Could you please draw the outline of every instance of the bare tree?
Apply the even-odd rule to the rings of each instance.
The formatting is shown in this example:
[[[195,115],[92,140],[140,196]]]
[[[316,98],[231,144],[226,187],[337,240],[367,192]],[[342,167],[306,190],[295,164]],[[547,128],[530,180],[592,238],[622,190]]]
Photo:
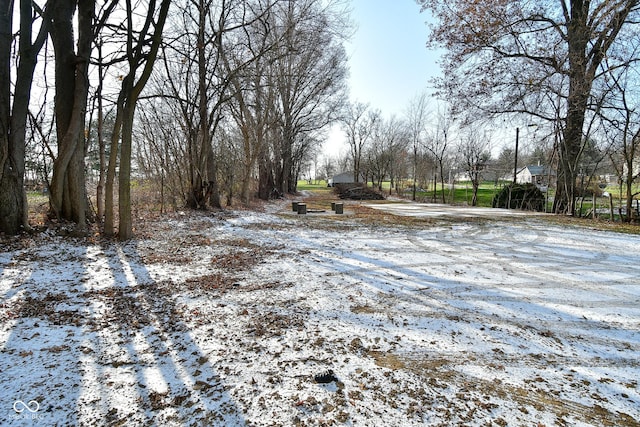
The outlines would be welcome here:
[[[344,116],[341,118],[343,131],[345,132],[350,148],[354,178],[354,182],[359,182],[362,172],[361,165],[363,154],[371,140],[374,130],[381,117],[380,111],[375,110],[371,110],[368,104],[356,102],[349,106]]]
[[[418,169],[420,152],[423,148],[425,143],[425,137],[428,114],[428,103],[427,94],[423,92],[414,98],[410,103],[406,114],[407,118],[408,138],[409,136],[412,152],[412,178],[413,182],[412,189],[412,200],[416,200]]]
[[[506,180],[509,174],[513,174],[514,167],[515,153],[513,147],[509,147],[505,146],[500,151],[497,158],[494,163],[494,169],[495,173],[494,180],[496,186],[500,180]]]
[[[432,11],[438,21],[433,30],[431,44],[446,47],[444,78],[437,83],[444,95],[462,109],[476,109],[488,114],[526,114],[536,116],[538,120],[561,121],[561,137],[558,148],[559,160],[558,183],[553,211],[574,214],[576,190],[575,180],[582,148],[589,135],[587,117],[594,104],[595,82],[606,74],[601,71],[604,66],[622,67],[637,59],[620,48],[637,29],[640,16],[640,2],[636,0],[619,0],[538,2],[497,0],[480,2],[431,0],[416,0],[426,9]],[[607,64],[604,58],[616,58]]]
[[[447,158],[449,147],[449,133],[451,129],[453,120],[449,117],[448,112],[444,111],[441,105],[437,115],[437,120],[434,128],[428,134],[426,148],[431,155],[436,166],[434,169],[434,177],[433,201],[435,202],[437,198],[437,185],[439,177],[441,185],[441,199],[442,203],[446,202],[444,189],[445,175],[445,162]]]
[[[271,167],[265,168],[267,161],[267,136],[275,125],[275,111],[272,107],[275,102],[275,88],[269,81],[269,69],[272,60],[269,56],[270,51],[275,48],[278,38],[272,35],[272,16],[274,3],[268,2],[262,5],[259,1],[254,9],[255,18],[244,27],[233,43],[228,43],[225,50],[221,52],[225,70],[230,82],[230,98],[226,106],[236,124],[241,143],[240,192],[240,199],[245,204],[249,202],[251,188],[259,158],[263,159],[260,169],[262,178],[259,182],[258,194],[260,198],[267,199],[274,185]]]
[[[612,89],[612,95],[609,99],[604,119],[605,125],[605,134],[614,144],[610,157],[624,191],[625,199],[625,210],[627,214],[627,220],[630,221],[633,200],[640,192],[634,191],[634,184],[640,176],[638,165],[638,158],[640,154],[640,105],[637,100],[637,93],[633,90],[637,85],[637,75],[628,68],[616,69],[610,69],[608,82]]]
[[[24,187],[25,159],[25,140],[31,88],[38,54],[46,39],[49,27],[46,19],[41,23],[40,30],[32,43],[32,19],[34,3],[25,0],[21,0],[19,12],[20,19],[18,49],[17,56],[19,57],[13,95],[11,91],[11,73],[14,6],[13,0],[0,0],[0,233],[17,234],[21,229],[29,227],[27,216],[27,202]]]
[[[323,177],[329,184],[329,181],[336,173],[338,169],[338,160],[334,157],[326,155],[322,157],[320,168],[320,176]]]
[[[55,114],[58,151],[53,167],[53,175],[51,183],[50,200],[51,209],[56,216],[76,223],[77,230],[81,233],[85,231],[88,212],[84,165],[85,142],[84,132],[87,102],[89,87],[88,72],[93,34],[94,1],[88,0],[78,0],[77,5],[77,29],[78,35],[77,52],[74,47],[75,35],[73,19],[76,9],[76,0],[60,0],[52,10],[51,35],[54,47],[56,65],[55,70],[56,87],[55,106]]]
[[[472,185],[472,206],[477,206],[477,197],[479,186],[482,180],[483,173],[486,169],[486,165],[491,156],[490,151],[490,143],[486,131],[481,134],[478,128],[472,126],[467,129],[458,148],[458,152],[460,157],[460,162]]]
[[[366,152],[367,158],[366,164],[368,172],[371,176],[373,184],[377,186],[379,191],[382,191],[382,183],[387,177],[390,181],[390,194],[403,168],[404,155],[406,152],[408,137],[407,136],[407,129],[404,121],[393,116],[386,120],[377,121],[372,137],[372,142]]]
[[[235,163],[235,153],[229,152],[230,142],[235,146],[237,140],[229,127],[229,115],[236,122],[243,142],[244,166],[238,173],[241,188],[239,197],[248,203],[250,186],[257,161],[263,151],[263,143],[274,122],[274,85],[268,84],[272,59],[267,58],[267,53],[274,48],[277,38],[272,35],[275,30],[270,23],[277,0],[226,0],[218,1],[181,2],[178,7],[181,12],[175,15],[164,48],[163,61],[164,71],[156,76],[155,90],[176,111],[186,147],[184,151],[188,160],[189,178],[186,205],[192,208],[221,207],[219,179],[224,179],[228,195],[234,189],[227,184],[234,181],[235,172],[230,166]]]
[[[97,102],[97,115],[96,132],[99,175],[96,190],[96,196],[97,214],[98,222],[103,221],[105,209],[104,202],[104,193],[105,187],[107,166],[104,118],[103,93],[103,84],[105,76],[102,53],[102,39],[95,40],[98,53],[98,85],[95,92],[95,99]]]
[[[318,136],[326,126],[336,119],[343,96],[346,57],[342,45],[334,1],[329,2],[278,0],[253,9],[269,11],[260,16],[244,29],[244,37],[236,39],[235,47],[224,52],[224,59],[231,82],[232,101],[228,106],[241,134],[243,156],[241,178],[241,197],[246,203],[251,182],[258,181],[257,195],[263,199],[296,190],[297,180],[304,162],[311,156],[319,140]]]
[[[271,69],[271,75],[276,95],[274,108],[277,113],[277,131],[275,151],[275,168],[276,187],[283,193],[296,192],[298,173],[302,161],[313,146],[312,142],[317,141],[316,134],[336,120],[345,97],[346,55],[341,39],[342,11],[335,9],[336,5],[331,2],[324,4],[311,0],[296,1],[284,0],[278,4],[274,27],[282,30],[281,36],[276,32],[279,41],[274,52],[275,56]]]
[[[127,68],[127,73],[123,78],[117,104],[117,116],[114,126],[106,187],[104,231],[106,235],[114,235],[114,219],[113,212],[114,206],[113,191],[116,168],[116,158],[119,146],[120,156],[118,179],[118,211],[119,215],[118,236],[119,240],[129,240],[133,235],[131,211],[131,190],[130,186],[131,176],[132,142],[135,112],[138,100],[151,74],[159,48],[171,0],[162,0],[158,7],[156,0],[150,0],[145,15],[140,15],[137,9],[137,16],[143,16],[143,21],[139,31],[133,30],[138,26],[133,23],[133,6],[130,0],[126,0],[126,19],[121,26],[125,31],[125,56]]]
[[[171,103],[161,102],[157,98],[143,103],[140,113],[137,127],[140,137],[136,152],[136,158],[138,166],[148,182],[155,184],[151,188],[159,188],[160,213],[167,212],[167,205],[175,209],[184,205],[189,196],[189,172],[188,158],[183,140],[184,136],[181,130],[180,117],[173,112]],[[149,105],[153,102],[154,106]]]

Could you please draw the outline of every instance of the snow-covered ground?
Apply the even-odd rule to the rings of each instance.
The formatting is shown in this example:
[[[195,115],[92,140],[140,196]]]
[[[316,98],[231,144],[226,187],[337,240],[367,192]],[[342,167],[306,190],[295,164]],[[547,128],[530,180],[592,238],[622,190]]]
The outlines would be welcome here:
[[[543,218],[430,220],[422,222],[364,221],[357,215],[292,215],[281,203],[261,213],[244,211],[176,216],[140,226],[138,240],[125,244],[58,237],[51,233],[20,239],[3,239],[0,260],[0,425],[361,426],[484,425],[535,426],[640,425],[640,237],[552,225]]]

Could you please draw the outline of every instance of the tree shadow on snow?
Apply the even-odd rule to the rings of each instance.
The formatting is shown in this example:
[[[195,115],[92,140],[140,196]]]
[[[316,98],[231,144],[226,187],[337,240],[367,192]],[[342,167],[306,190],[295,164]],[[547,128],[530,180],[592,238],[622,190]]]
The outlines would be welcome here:
[[[81,321],[73,295],[79,293],[82,287],[80,279],[86,274],[84,265],[76,261],[86,258],[87,246],[80,242],[58,242],[54,244],[44,244],[13,252],[7,257],[0,276],[3,286],[0,313],[0,425],[75,425],[78,421],[73,411],[67,408],[73,407],[79,396],[81,379],[81,374],[76,356],[81,333],[79,326]]]
[[[0,310],[0,425],[200,425],[223,426],[245,425],[245,420],[208,357],[192,338],[169,284],[154,281],[132,245],[105,244],[98,246],[76,241],[59,243],[46,248],[47,256],[42,256],[42,247],[8,260],[2,270],[3,285],[11,279],[15,282],[2,289],[3,300]]]
[[[450,358],[452,364],[460,363],[462,356],[448,349],[465,347],[468,354],[474,353],[474,363],[496,364],[514,368],[533,367],[543,372],[553,367],[585,382],[592,395],[629,396],[624,404],[631,407],[638,396],[624,382],[624,369],[638,371],[638,365],[634,352],[640,344],[637,331],[621,323],[583,317],[582,303],[588,306],[594,295],[614,296],[610,303],[618,308],[628,305],[622,298],[629,295],[614,282],[610,285],[594,286],[588,283],[572,288],[576,284],[568,283],[565,292],[560,274],[569,267],[561,268],[575,257],[575,252],[562,252],[563,257],[557,257],[556,280],[548,286],[557,293],[536,292],[536,275],[530,271],[519,271],[517,267],[526,262],[535,265],[535,259],[528,259],[523,255],[513,260],[514,272],[510,279],[504,272],[491,245],[481,246],[467,253],[433,253],[428,241],[415,245],[412,238],[387,239],[377,248],[375,242],[368,241],[361,246],[333,248],[328,247],[325,240],[312,240],[296,235],[298,249],[313,250],[313,265],[327,267],[324,276],[341,276],[341,284],[353,295],[358,294],[348,312],[340,314],[334,310],[316,310],[320,318],[338,317],[346,330],[353,331],[354,335],[372,328],[385,328],[378,332],[385,336],[402,336],[406,325],[419,324],[424,328],[424,356]],[[463,270],[468,264],[479,277],[489,278],[484,284],[467,271],[459,274],[443,275],[444,268],[431,268],[446,263],[446,257],[456,269]],[[582,258],[598,259],[606,266],[612,255],[593,247],[594,253],[582,253]],[[616,419],[616,413],[602,410],[601,420]],[[554,247],[542,238],[532,246]],[[411,260],[404,260],[401,253],[413,251]],[[615,371],[610,379],[602,373],[608,368]],[[442,259],[437,264],[430,259],[437,255]],[[386,251],[385,256],[376,257],[377,251]],[[424,262],[419,261],[416,253],[423,254]],[[631,410],[628,415],[637,415],[637,411]],[[582,395],[577,394],[573,399],[580,400]],[[466,242],[474,249],[474,241]],[[510,258],[504,257],[503,262],[511,262]]]
[[[133,419],[141,423],[191,425],[195,424],[218,426],[245,425],[245,421],[208,357],[191,337],[189,329],[182,319],[182,311],[175,299],[172,283],[157,283],[150,275],[132,244],[124,246],[114,245],[106,249],[110,269],[114,277],[114,286],[91,291],[89,298],[103,313],[92,343],[94,374],[102,389],[102,415],[130,423]]]

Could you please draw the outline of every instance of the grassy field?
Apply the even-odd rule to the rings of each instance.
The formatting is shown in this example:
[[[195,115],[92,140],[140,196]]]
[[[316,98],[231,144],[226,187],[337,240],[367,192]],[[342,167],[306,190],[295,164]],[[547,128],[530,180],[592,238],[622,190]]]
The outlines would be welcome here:
[[[444,190],[446,203],[457,204],[471,204],[473,193],[472,187],[470,183],[458,183],[453,189],[445,188]],[[478,206],[487,207],[491,207],[494,195],[501,189],[492,183],[483,183],[478,190]],[[326,181],[322,180],[310,183],[305,180],[299,180],[297,187],[298,191],[309,191],[330,193],[333,189],[327,186]],[[424,202],[435,202],[437,203],[442,201],[442,190],[439,186],[434,196],[433,190],[421,190],[417,191],[416,196],[417,201]],[[395,197],[403,197],[411,200],[412,194],[410,187],[398,193],[395,189],[391,191],[391,195]],[[385,196],[389,196],[390,182],[387,181],[382,183],[382,191]]]
[[[327,186],[327,182],[325,180],[311,181],[311,183],[306,180],[298,180],[297,187],[298,191],[331,192],[332,188]]]
[[[444,199],[446,203],[457,204],[466,204],[471,205],[473,197],[473,189],[471,185],[460,184],[456,184],[454,188],[444,188]],[[478,200],[477,205],[484,207],[491,207],[493,198],[500,189],[492,184],[484,184],[479,187],[477,195]],[[428,202],[442,202],[443,190],[439,188],[434,195],[433,190],[417,192],[416,196],[417,200]]]
[[[444,199],[446,204],[471,205],[473,194],[472,184],[465,182],[455,184],[454,188],[444,187]],[[493,182],[485,182],[478,188],[478,199],[477,206],[484,207],[491,207],[493,198],[502,189],[501,185],[496,186]],[[327,187],[325,180],[309,182],[302,180],[298,182],[298,191],[312,191],[316,193],[329,195],[332,191],[332,187]],[[434,195],[433,189],[426,190],[422,189],[416,192],[416,200],[420,202],[430,202],[441,203],[443,190],[439,186]],[[602,219],[610,219],[609,198],[599,196],[596,200],[596,213]],[[577,199],[578,217],[591,217],[593,210],[593,202],[590,197],[583,200]],[[618,209],[620,204],[619,187],[612,186],[603,189],[612,195],[614,203],[614,216],[616,221],[620,220]],[[411,187],[405,187],[404,191],[397,192],[394,190],[390,193],[395,197],[402,197],[410,200],[412,196]],[[551,212],[553,205],[554,190],[550,188],[547,206],[547,212]],[[382,183],[382,189],[385,196],[389,196],[390,181]]]

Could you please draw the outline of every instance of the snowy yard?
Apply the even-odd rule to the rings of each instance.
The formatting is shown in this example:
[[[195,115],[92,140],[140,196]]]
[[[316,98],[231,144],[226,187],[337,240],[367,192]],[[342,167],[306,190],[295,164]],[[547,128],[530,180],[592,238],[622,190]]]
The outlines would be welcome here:
[[[180,215],[141,226],[138,240],[122,245],[111,242],[62,238],[49,233],[34,237],[0,240],[0,425],[324,426],[337,425],[372,426],[472,425],[525,426],[640,426],[640,237],[551,224],[538,217],[492,219],[434,219],[412,222],[363,220],[359,215],[292,215],[282,203],[259,213],[245,211]]]

